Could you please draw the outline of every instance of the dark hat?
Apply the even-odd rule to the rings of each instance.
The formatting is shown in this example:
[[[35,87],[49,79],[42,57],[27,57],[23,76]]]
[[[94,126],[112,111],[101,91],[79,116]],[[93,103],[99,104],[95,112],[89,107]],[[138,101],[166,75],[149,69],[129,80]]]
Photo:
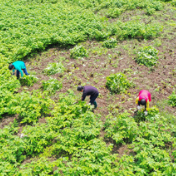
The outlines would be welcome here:
[[[141,99],[140,103],[143,105],[146,105],[146,100],[145,99]]]
[[[84,87],[85,86],[78,86],[77,89],[78,91],[82,91]]]
[[[9,64],[9,70],[12,70],[14,66],[11,64]]]

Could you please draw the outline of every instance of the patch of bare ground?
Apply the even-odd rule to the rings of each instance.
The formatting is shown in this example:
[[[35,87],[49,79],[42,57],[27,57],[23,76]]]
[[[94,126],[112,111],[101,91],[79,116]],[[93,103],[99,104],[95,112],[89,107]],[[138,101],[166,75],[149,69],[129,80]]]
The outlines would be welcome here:
[[[38,89],[41,85],[40,81],[49,79],[49,77],[43,74],[43,70],[47,67],[48,63],[60,61],[59,60],[60,57],[65,57],[65,61],[63,62],[68,71],[64,73],[62,78],[60,78],[60,74],[51,75],[51,77],[61,80],[63,84],[63,88],[59,91],[58,91],[56,95],[61,92],[65,92],[69,89],[75,89],[75,93],[80,96],[76,91],[76,86],[80,84],[92,85],[98,88],[101,95],[97,100],[98,106],[94,113],[100,113],[102,116],[102,121],[104,121],[107,114],[108,116],[108,106],[113,103],[114,104],[118,103],[122,110],[128,110],[135,107],[134,102],[135,102],[135,98],[141,89],[146,89],[150,91],[152,95],[152,101],[150,106],[154,105],[158,101],[167,98],[173,90],[176,81],[175,77],[172,73],[175,68],[175,63],[176,49],[172,48],[172,53],[171,50],[168,39],[163,39],[163,43],[165,42],[168,49],[166,53],[160,57],[159,62],[152,70],[144,66],[138,65],[133,58],[134,58],[134,54],[129,56],[128,50],[124,49],[123,47],[115,48],[112,51],[110,48],[106,54],[92,54],[87,58],[77,60],[70,58],[70,51],[65,49],[65,52],[59,52],[54,54],[49,57],[46,56],[41,62],[42,62],[40,66],[32,66],[30,70],[35,71],[40,80],[34,86],[30,87],[29,90]],[[105,86],[106,82],[106,77],[113,73],[117,73],[119,72],[123,72],[127,74],[129,80],[133,81],[136,87],[133,87],[128,90],[128,94],[114,94],[113,96]],[[136,41],[134,44],[132,40],[130,41],[124,41],[119,44],[122,46],[131,46],[131,48],[138,47],[142,46],[143,42]],[[102,47],[99,43],[95,41],[88,41],[85,46],[88,49],[95,47]],[[160,53],[163,53],[163,46],[159,46],[161,47],[157,47]],[[174,113],[174,111],[172,107],[167,106],[166,109]],[[176,39],[175,39],[171,41],[174,46],[176,43]],[[149,40],[148,42],[149,46],[153,40]],[[49,49],[49,53],[51,54],[53,49]],[[109,55],[112,56],[110,63],[109,59]],[[31,64],[30,62],[27,62],[27,66]],[[127,70],[131,69],[131,71]]]
[[[8,116],[10,115],[3,115],[3,116],[0,120],[0,128],[2,129],[7,125],[10,123],[13,123],[15,118],[16,120],[18,117],[17,113],[16,115]]]

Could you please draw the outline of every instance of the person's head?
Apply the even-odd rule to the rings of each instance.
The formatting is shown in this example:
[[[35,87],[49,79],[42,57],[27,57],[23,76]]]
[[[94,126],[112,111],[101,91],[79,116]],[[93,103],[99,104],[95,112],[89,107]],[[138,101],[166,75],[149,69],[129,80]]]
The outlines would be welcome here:
[[[14,65],[10,64],[9,65],[9,70],[10,70],[14,69]]]
[[[146,105],[146,100],[145,99],[141,99],[140,102],[141,105]]]
[[[77,89],[77,91],[81,91],[82,92],[84,88],[84,86],[78,86]]]

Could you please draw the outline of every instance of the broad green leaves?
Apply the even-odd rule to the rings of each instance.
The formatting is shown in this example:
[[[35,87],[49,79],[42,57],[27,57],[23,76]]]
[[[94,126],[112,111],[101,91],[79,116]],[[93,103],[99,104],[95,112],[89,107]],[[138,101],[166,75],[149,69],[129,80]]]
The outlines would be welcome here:
[[[119,93],[124,92],[130,87],[131,87],[132,84],[128,81],[125,74],[121,73],[115,73],[117,74],[112,74],[106,78],[107,82],[106,83],[107,88],[113,93]]]
[[[87,50],[82,46],[75,46],[74,48],[70,50],[70,57],[75,59],[81,57],[87,57],[88,55]]]
[[[50,63],[47,68],[44,69],[44,73],[48,75],[52,75],[58,73],[63,73],[65,70],[65,68],[61,62],[57,63]]]
[[[140,48],[138,52],[137,53],[137,57],[135,59],[138,64],[144,65],[148,67],[151,67],[157,64],[158,62],[158,49],[157,51],[154,47],[150,46],[147,46]]]

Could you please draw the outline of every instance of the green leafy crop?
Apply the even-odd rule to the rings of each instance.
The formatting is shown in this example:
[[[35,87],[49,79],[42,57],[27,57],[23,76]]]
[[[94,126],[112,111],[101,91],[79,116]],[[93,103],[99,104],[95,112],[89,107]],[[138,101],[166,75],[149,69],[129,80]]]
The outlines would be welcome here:
[[[50,78],[50,79],[46,81],[42,81],[42,88],[43,90],[48,92],[52,94],[53,94],[58,90],[62,88],[62,83],[60,82],[56,79]]]
[[[106,83],[107,88],[113,93],[118,93],[125,92],[128,88],[132,86],[132,85],[129,81],[128,79],[127,81],[126,75],[122,73],[115,73],[117,74],[112,74],[106,78],[107,82]]]
[[[176,0],[172,0],[171,4],[176,7]]]
[[[24,76],[20,78],[20,82],[22,86],[26,86],[24,85],[29,86],[33,86],[33,84],[37,82],[38,78],[36,76],[32,75],[28,75],[26,76],[25,74]]]
[[[84,47],[80,45],[81,46],[76,46],[72,49],[70,51],[70,57],[75,59],[79,57],[88,57],[88,55],[87,51]]]
[[[167,98],[169,98],[168,102],[169,104],[170,105],[174,107],[176,106],[176,95],[174,90],[171,95]]]
[[[117,44],[117,40],[112,38],[113,39],[109,39],[103,42],[103,47],[110,48],[114,48]]]
[[[159,24],[148,24],[142,23],[138,21],[128,21],[124,23],[125,22],[119,21],[118,20],[116,28],[116,32],[117,40],[121,40],[134,38],[143,39],[149,39],[157,37],[162,30],[163,27]]]
[[[144,47],[139,49],[139,51],[137,53],[137,57],[135,59],[138,64],[144,65],[148,67],[155,66],[153,65],[157,64],[158,60],[158,49],[157,51],[154,47],[150,46],[146,46]]]
[[[134,119],[129,116],[131,114],[125,113],[124,113],[112,119],[111,118],[106,120],[106,128],[108,128],[104,131],[106,131],[106,137],[110,137],[118,144],[120,143],[131,142],[133,141],[137,134],[137,125],[134,120]]]
[[[136,122],[145,121],[153,121],[154,118],[155,120],[155,116],[159,113],[159,109],[156,107],[154,106],[148,109],[148,115],[146,116],[145,117],[144,112],[145,108],[144,107],[139,111],[135,114],[134,118]]]
[[[115,18],[120,16],[119,15],[122,13],[122,10],[118,8],[110,8],[107,13],[107,17]]]
[[[65,68],[61,62],[57,63],[50,63],[47,68],[44,69],[44,73],[48,75],[52,75],[58,73],[63,73],[65,70]]]

